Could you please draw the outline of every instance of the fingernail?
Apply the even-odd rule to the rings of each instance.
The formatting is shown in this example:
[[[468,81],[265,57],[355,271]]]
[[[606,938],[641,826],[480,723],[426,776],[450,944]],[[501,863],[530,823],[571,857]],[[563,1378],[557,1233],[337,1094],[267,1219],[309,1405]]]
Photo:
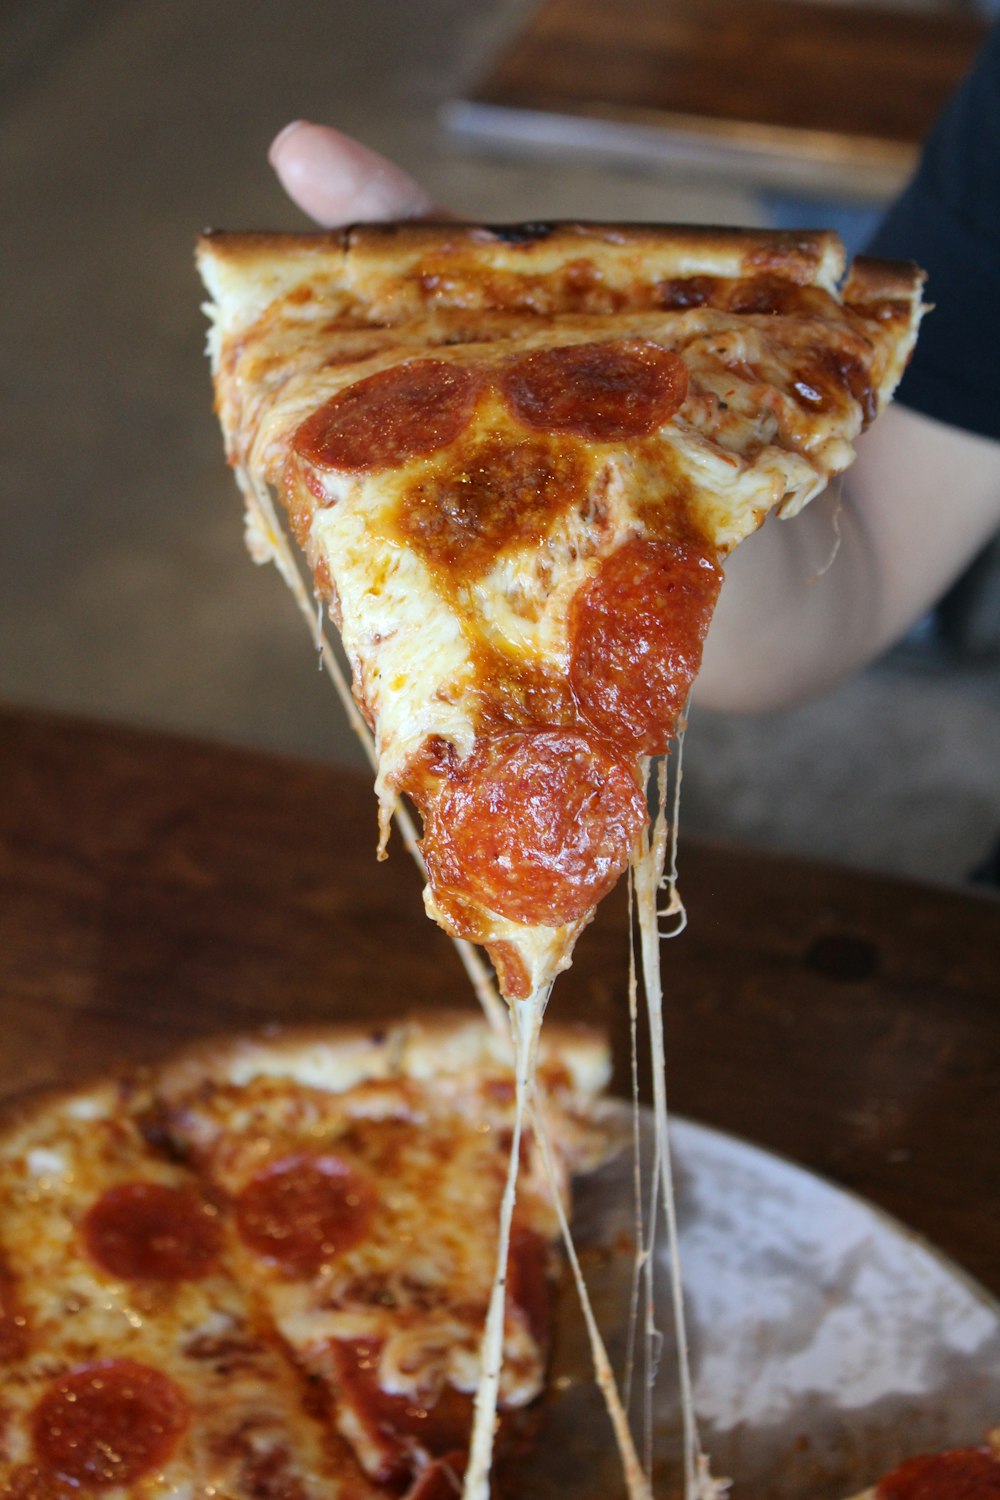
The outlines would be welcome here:
[[[282,144],[290,135],[309,122],[301,119],[296,119],[286,125],[273,139],[268,150],[268,158],[273,163],[274,157]]]

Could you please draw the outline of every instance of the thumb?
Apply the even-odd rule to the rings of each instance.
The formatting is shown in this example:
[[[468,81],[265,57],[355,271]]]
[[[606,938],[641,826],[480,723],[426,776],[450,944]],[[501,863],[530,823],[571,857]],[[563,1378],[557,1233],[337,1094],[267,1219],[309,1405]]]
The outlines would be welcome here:
[[[435,207],[428,194],[400,168],[363,145],[330,127],[297,120],[284,128],[271,144],[268,157],[285,191],[294,202],[323,227],[334,227],[349,223],[427,216]]]

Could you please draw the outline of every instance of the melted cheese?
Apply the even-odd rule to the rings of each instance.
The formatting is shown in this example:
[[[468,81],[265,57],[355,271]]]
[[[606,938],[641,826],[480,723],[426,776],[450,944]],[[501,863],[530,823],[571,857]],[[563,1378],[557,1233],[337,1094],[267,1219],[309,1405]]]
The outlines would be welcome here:
[[[458,1101],[445,1089],[430,1093],[393,1081],[365,1085],[342,1095],[263,1075],[175,1107],[178,1136],[196,1145],[214,1182],[234,1199],[257,1173],[303,1150],[328,1152],[358,1171],[376,1195],[377,1209],[359,1244],[345,1248],[312,1279],[289,1279],[245,1254],[249,1274],[262,1286],[277,1327],[309,1366],[325,1374],[328,1341],[375,1338],[384,1344],[380,1357],[380,1383],[384,1390],[413,1396],[446,1383],[466,1392],[476,1389],[481,1320],[488,1304],[504,1175],[497,1134],[507,1127],[508,1107],[491,1103],[492,1075],[484,1074]],[[503,1326],[504,1376],[499,1389],[504,1406],[522,1405],[539,1393],[543,1374],[539,1350],[525,1325],[513,1314]],[[550,1233],[548,1211],[537,1210],[532,1219],[540,1231]],[[411,1356],[417,1345],[425,1351],[418,1361]],[[541,1202],[537,1183],[531,1201]]]
[[[197,1414],[161,1468],[142,1483],[142,1492],[152,1500],[218,1493],[250,1499],[253,1469],[272,1464],[273,1477],[306,1500],[333,1500],[346,1489],[359,1498],[347,1453],[329,1454],[321,1428],[302,1406],[299,1381],[259,1327],[247,1296],[230,1275],[224,1246],[217,1266],[202,1278],[174,1283],[120,1279],[90,1257],[80,1227],[89,1208],[111,1187],[139,1182],[197,1191],[197,1182],[187,1170],[150,1150],[138,1126],[142,1097],[128,1105],[110,1085],[83,1092],[33,1116],[17,1134],[8,1134],[0,1151],[0,1263],[12,1278],[16,1307],[26,1329],[24,1352],[4,1363],[0,1447],[0,1494],[19,1494],[35,1468],[30,1415],[55,1378],[96,1360],[131,1359],[171,1378]]]

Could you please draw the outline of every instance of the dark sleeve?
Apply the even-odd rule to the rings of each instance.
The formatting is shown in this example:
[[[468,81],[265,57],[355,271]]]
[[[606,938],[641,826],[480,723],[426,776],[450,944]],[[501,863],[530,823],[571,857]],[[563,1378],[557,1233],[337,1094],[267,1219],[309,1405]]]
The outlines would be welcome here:
[[[887,215],[868,248],[869,254],[917,261],[928,273],[927,297],[934,309],[924,320],[914,355],[897,394],[905,405],[950,424],[1000,440],[1000,23],[995,23],[971,71],[938,120],[924,148],[916,175]]]

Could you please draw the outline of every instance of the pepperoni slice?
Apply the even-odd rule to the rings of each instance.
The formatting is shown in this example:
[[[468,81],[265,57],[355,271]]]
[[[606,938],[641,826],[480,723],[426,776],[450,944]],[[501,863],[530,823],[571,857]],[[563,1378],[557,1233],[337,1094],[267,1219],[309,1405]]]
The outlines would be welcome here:
[[[571,433],[602,443],[648,435],[669,419],[684,402],[688,384],[686,366],[680,356],[650,341],[637,340],[569,345],[537,351],[515,359],[502,374],[501,390],[512,411],[529,427],[548,432]]]
[[[293,1277],[313,1276],[332,1259],[357,1243],[365,1235],[375,1198],[368,1183],[349,1165],[336,1156],[299,1154],[278,1160],[251,1179],[236,1199],[236,1226],[244,1243]]]
[[[178,1386],[169,1377],[150,1367],[126,1358],[98,1362],[75,1368],[52,1384],[37,1404],[31,1418],[32,1441],[37,1462],[68,1483],[90,1490],[129,1485],[167,1461],[188,1421],[188,1403]]]
[[[370,1474],[380,1484],[396,1484],[409,1478],[414,1464],[414,1446],[433,1458],[464,1450],[471,1429],[472,1397],[448,1384],[426,1396],[388,1393],[380,1387],[378,1376],[381,1343],[375,1339],[336,1340],[330,1345],[339,1399],[346,1406],[364,1439],[364,1451],[357,1454]]]
[[[722,573],[717,564],[694,547],[678,541],[634,538],[605,560],[596,576],[578,592],[573,602],[570,621],[571,658],[570,679],[577,701],[592,724],[614,741],[643,754],[664,752],[672,737],[692,683],[700,667],[703,643],[721,587]]]
[[[138,1181],[119,1185],[105,1192],[83,1219],[82,1232],[87,1251],[96,1262],[118,1278],[171,1281],[197,1280],[212,1270],[221,1247],[222,1231],[215,1211],[194,1190],[150,1182]]]
[[[410,362],[371,375],[334,396],[302,423],[293,437],[293,450],[318,468],[360,471],[398,466],[411,457],[428,455],[454,440],[467,424],[482,383],[479,375],[467,367],[425,358]]]
[[[628,861],[634,839],[645,818],[645,805],[631,769],[601,742],[573,729],[512,730],[484,739],[445,790],[427,819],[423,848],[433,886],[457,888],[495,912],[518,922],[556,927],[584,916],[612,887]]]
[[[1000,1500],[1000,1465],[988,1451],[983,1449],[958,1449],[934,1455],[918,1456],[906,1461],[879,1482],[876,1488],[876,1500]]]

